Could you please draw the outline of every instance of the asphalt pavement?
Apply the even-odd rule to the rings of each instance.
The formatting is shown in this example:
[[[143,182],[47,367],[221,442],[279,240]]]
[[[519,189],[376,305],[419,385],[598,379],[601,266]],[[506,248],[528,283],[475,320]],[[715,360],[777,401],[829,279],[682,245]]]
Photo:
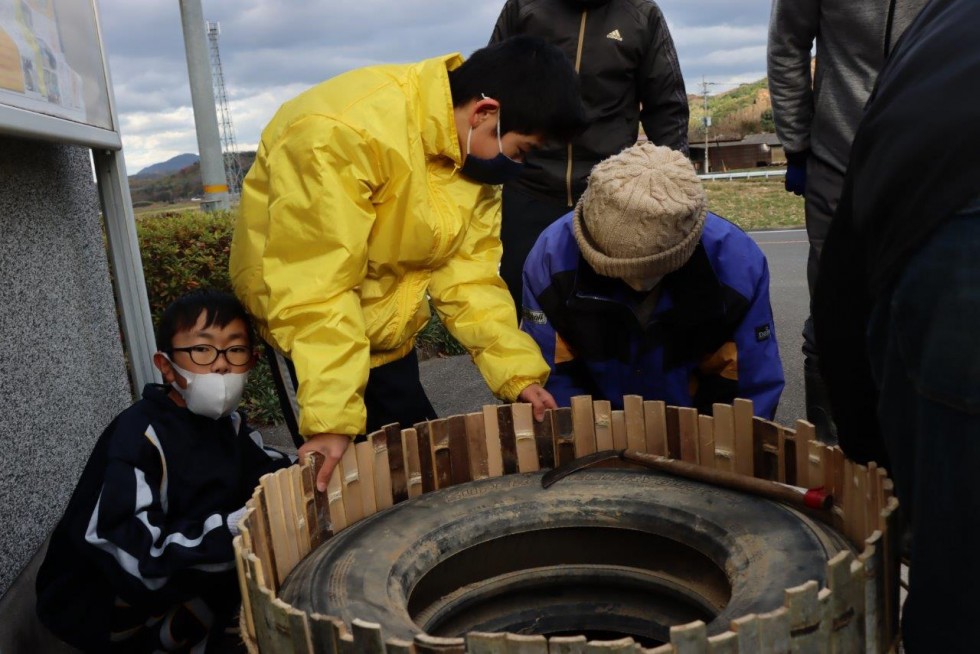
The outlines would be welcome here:
[[[808,311],[809,303],[805,272],[808,247],[805,229],[749,232],[751,236],[761,247],[768,260],[770,271],[770,295],[776,326],[776,331],[786,382],[776,417],[777,422],[791,426],[796,419],[805,418],[801,330]],[[486,404],[497,403],[468,355],[425,360],[420,365],[422,383],[438,415],[442,417],[478,411]]]

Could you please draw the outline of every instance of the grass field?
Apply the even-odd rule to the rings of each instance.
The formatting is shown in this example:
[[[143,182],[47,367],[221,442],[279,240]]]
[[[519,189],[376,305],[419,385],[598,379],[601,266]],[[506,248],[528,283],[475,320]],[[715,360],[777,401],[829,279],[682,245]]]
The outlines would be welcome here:
[[[749,178],[729,181],[706,181],[704,185],[708,194],[710,210],[747,230],[800,227],[804,225],[804,206],[803,199],[785,191],[782,178],[758,179]]]

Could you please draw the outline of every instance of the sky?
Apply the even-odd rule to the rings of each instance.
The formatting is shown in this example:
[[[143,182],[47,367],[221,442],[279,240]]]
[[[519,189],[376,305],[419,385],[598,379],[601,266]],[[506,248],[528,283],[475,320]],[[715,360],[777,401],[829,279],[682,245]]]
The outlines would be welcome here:
[[[505,0],[202,0],[205,20],[220,22],[220,52],[229,107],[239,151],[255,150],[263,128],[282,103],[315,84],[350,69],[380,63],[409,62],[451,52],[470,53],[486,44]],[[97,0],[128,172],[132,175],[143,168],[197,148],[178,0]],[[659,0],[673,38],[688,92],[699,93],[702,77],[716,84],[709,91],[717,92],[764,77],[769,0]]]

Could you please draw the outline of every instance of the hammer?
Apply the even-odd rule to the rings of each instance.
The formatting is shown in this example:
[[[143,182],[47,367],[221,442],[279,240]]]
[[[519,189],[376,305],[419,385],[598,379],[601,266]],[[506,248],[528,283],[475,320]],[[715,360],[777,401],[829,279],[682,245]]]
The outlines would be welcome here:
[[[542,487],[546,488],[575,472],[603,463],[614,461],[632,463],[668,474],[759,496],[787,504],[795,508],[817,510],[818,516],[827,521],[831,519],[832,495],[823,488],[804,489],[780,483],[701,466],[691,463],[662,456],[625,449],[600,451],[571,461],[548,472],[542,477]]]

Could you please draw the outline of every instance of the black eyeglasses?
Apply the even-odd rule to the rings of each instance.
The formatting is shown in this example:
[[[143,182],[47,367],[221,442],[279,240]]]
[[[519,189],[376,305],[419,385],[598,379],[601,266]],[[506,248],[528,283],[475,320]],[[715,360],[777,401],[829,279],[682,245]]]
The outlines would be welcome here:
[[[228,364],[238,366],[248,365],[252,358],[252,351],[250,347],[242,345],[237,345],[222,349],[206,344],[202,344],[186,347],[172,347],[171,352],[187,352],[194,364],[205,366],[210,365],[216,361],[219,355],[224,355]]]

